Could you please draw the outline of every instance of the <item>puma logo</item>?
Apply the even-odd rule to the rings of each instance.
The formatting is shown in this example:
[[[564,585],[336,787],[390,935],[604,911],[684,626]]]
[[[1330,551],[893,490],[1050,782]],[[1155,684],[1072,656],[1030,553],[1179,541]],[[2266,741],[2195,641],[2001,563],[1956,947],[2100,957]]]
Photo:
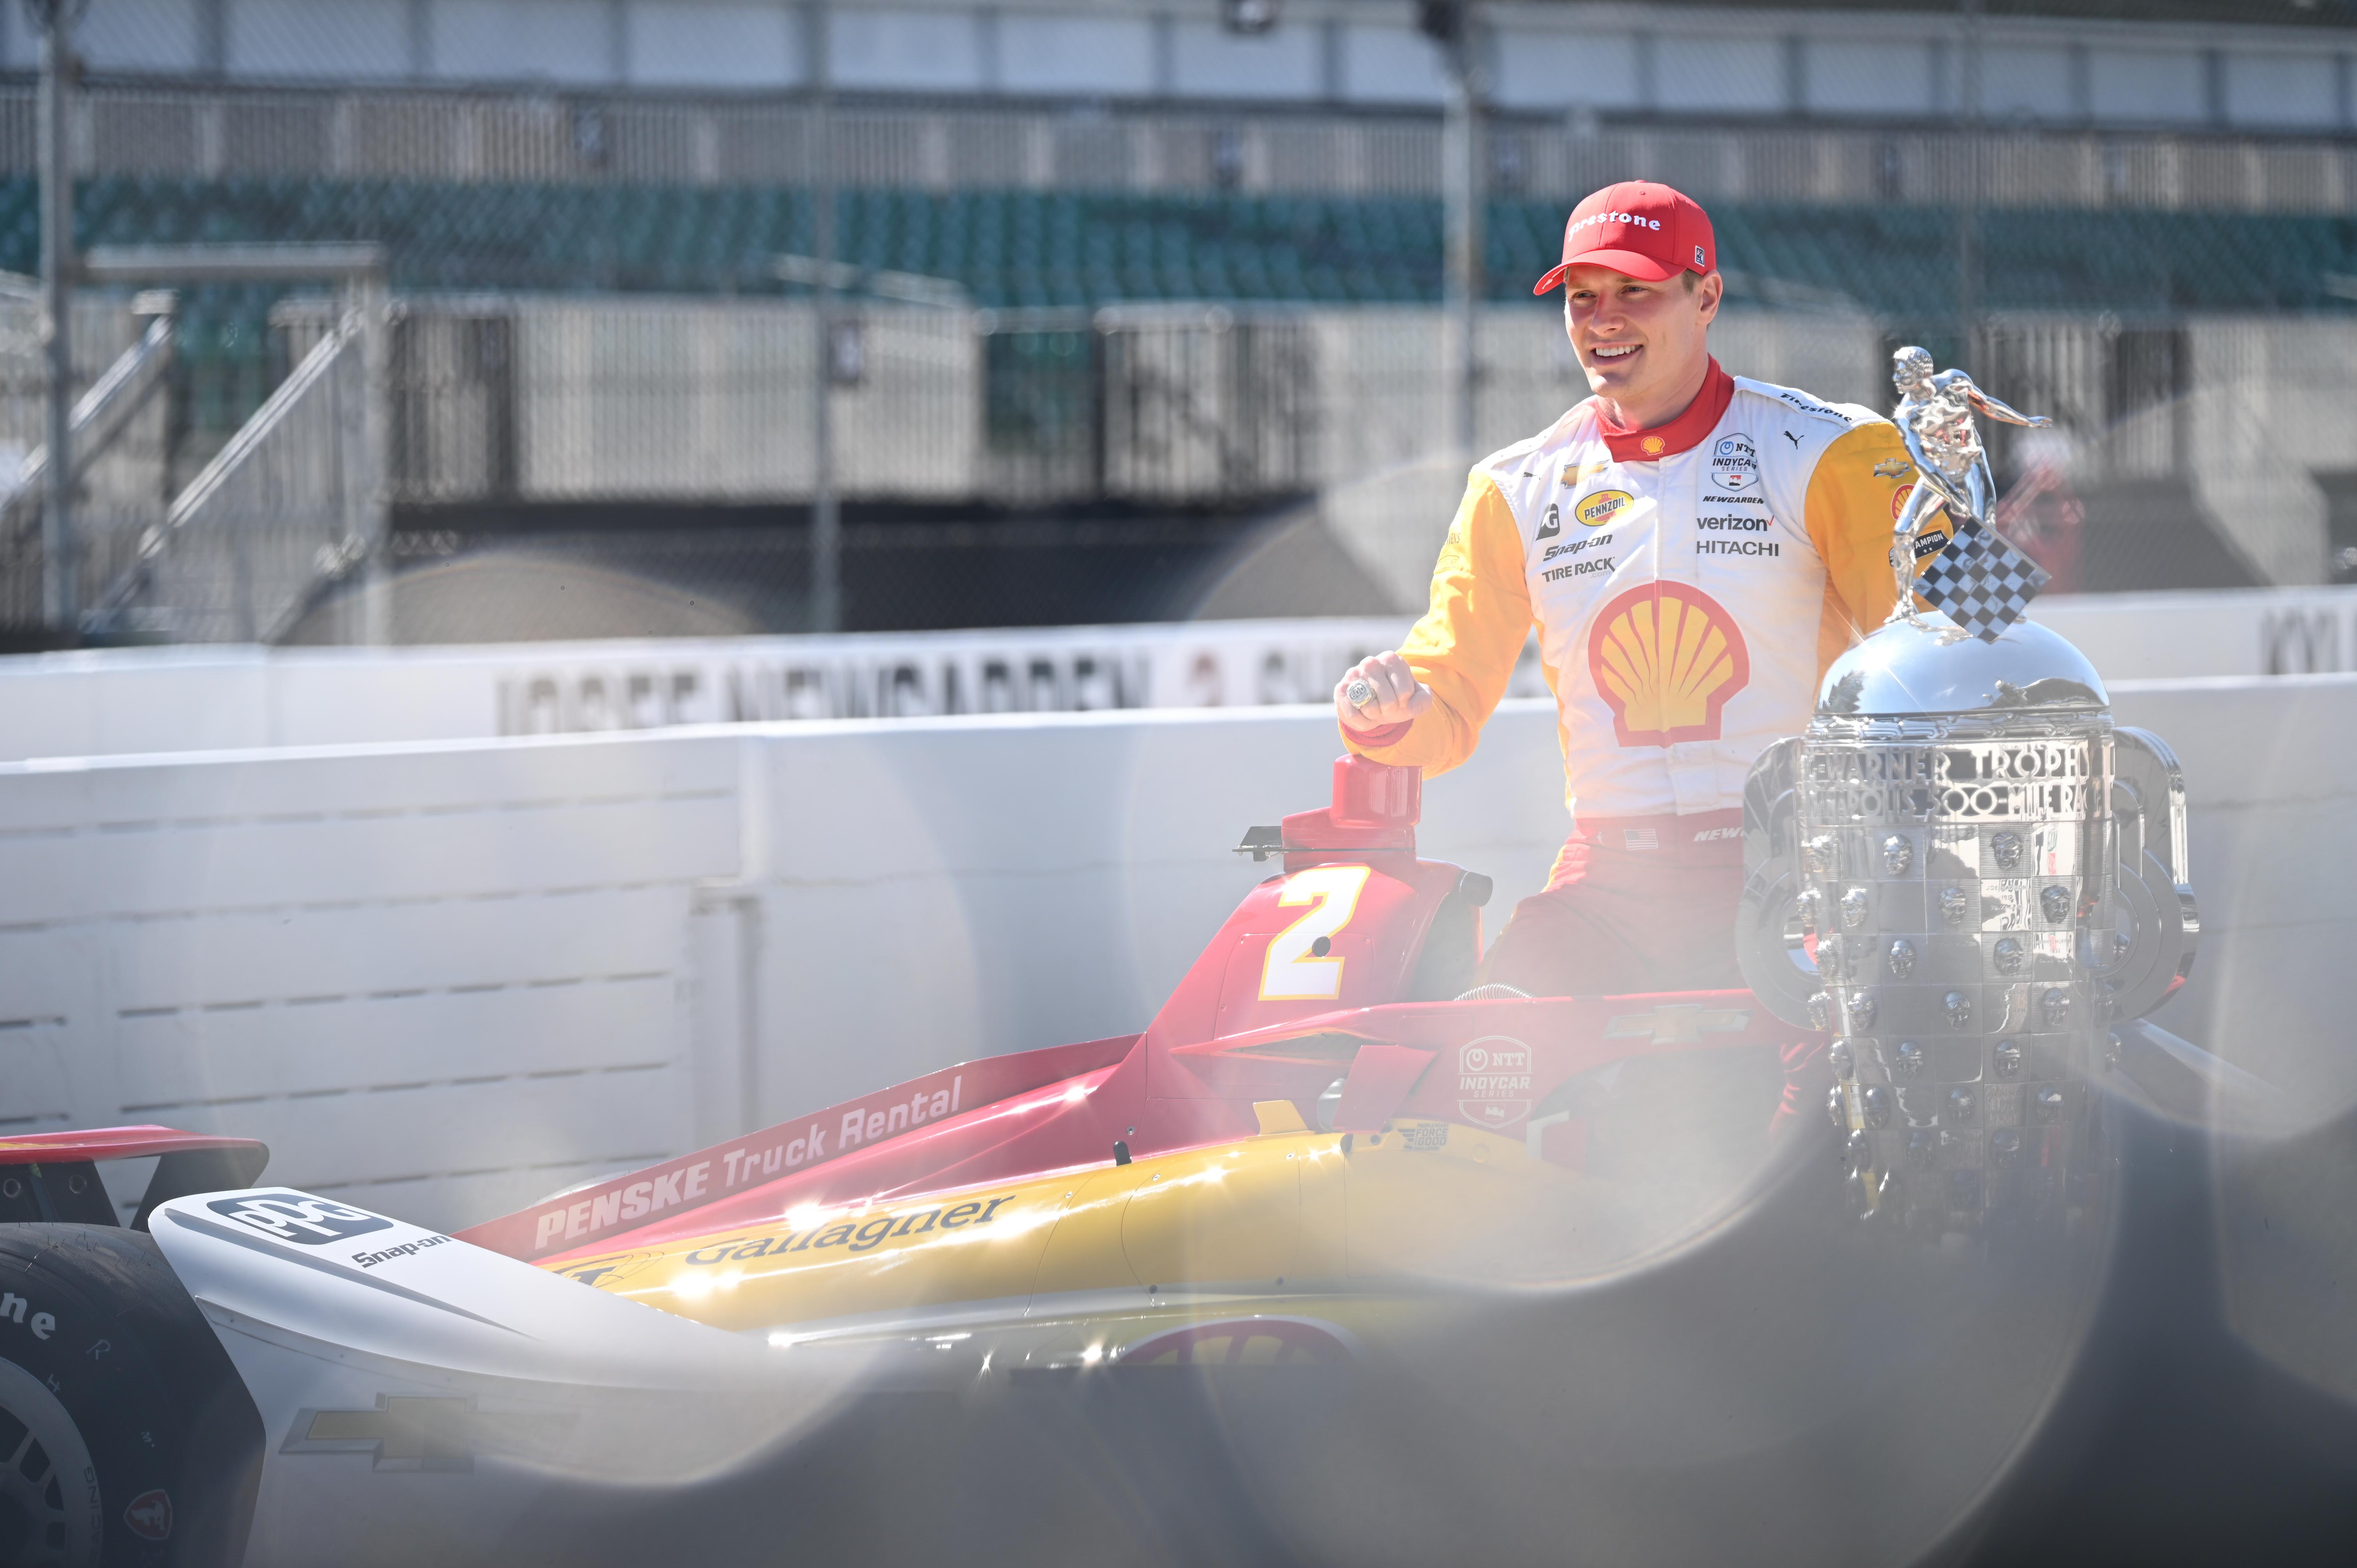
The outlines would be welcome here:
[[[1787,439],[1791,441],[1797,450],[1801,444],[1800,437],[1793,432],[1787,430],[1783,432]]]

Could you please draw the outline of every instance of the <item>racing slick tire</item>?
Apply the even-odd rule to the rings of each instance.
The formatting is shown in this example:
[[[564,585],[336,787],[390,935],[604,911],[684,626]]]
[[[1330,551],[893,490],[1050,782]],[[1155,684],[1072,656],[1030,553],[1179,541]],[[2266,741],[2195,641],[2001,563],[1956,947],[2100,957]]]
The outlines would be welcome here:
[[[148,1236],[102,1226],[21,1222],[0,1226],[0,1568],[215,1568],[242,1557],[259,1473],[263,1434],[255,1408],[214,1333]]]

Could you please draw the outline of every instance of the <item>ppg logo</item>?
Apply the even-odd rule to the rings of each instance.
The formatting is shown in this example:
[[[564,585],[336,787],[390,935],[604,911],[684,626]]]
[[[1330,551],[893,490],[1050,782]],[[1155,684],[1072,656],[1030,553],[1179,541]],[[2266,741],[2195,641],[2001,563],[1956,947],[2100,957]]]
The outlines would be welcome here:
[[[277,1192],[216,1200],[207,1206],[217,1214],[283,1241],[317,1246],[393,1227],[391,1220],[334,1202],[294,1192]]]

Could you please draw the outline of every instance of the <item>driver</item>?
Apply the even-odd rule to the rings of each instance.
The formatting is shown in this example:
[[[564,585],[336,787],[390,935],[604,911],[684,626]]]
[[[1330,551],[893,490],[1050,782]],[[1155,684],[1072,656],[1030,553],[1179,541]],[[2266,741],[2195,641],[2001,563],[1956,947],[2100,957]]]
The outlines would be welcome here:
[[[1742,878],[1741,802],[1749,767],[1770,741],[1805,727],[1824,667],[1894,607],[1889,535],[1916,476],[1898,428],[1869,410],[1727,374],[1707,350],[1724,292],[1711,222],[1700,205],[1667,186],[1638,180],[1597,190],[1569,215],[1560,264],[1537,281],[1534,294],[1563,285],[1565,328],[1593,393],[1544,431],[1477,464],[1437,560],[1428,609],[1398,650],[1362,660],[1338,682],[1334,698],[1345,744],[1358,755],[1435,775],[1468,760],[1534,628],[1544,678],[1555,699],[1573,828],[1544,891],[1520,903],[1485,960],[1480,979],[1541,996],[1741,988],[1732,937]],[[1936,513],[1914,545],[1918,568],[1944,543],[1952,524]]]

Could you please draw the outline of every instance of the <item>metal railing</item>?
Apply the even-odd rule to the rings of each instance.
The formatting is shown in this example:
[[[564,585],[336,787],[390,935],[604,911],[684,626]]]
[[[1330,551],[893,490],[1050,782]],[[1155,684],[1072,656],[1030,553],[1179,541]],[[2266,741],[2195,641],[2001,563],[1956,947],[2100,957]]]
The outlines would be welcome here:
[[[92,608],[96,618],[109,628],[156,632],[186,641],[273,641],[311,607],[322,587],[338,583],[365,563],[374,543],[360,516],[375,492],[365,415],[367,386],[362,312],[355,310],[312,349],[254,417],[173,503],[165,523]]]

